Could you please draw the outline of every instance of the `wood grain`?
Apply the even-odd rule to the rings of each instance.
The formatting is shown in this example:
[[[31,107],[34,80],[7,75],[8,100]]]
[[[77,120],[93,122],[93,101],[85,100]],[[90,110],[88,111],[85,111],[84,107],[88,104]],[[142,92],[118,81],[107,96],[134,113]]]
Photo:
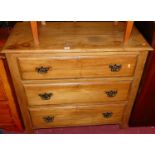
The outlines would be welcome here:
[[[32,38],[30,25],[27,23],[20,23],[16,25],[3,50],[6,55],[16,91],[26,130],[30,132],[35,128],[44,128],[64,126],[89,125],[108,124],[119,124],[123,127],[127,127],[128,121],[138,88],[141,76],[147,55],[147,51],[152,49],[134,26],[132,34],[128,44],[124,45],[122,41],[125,28],[125,26],[121,21],[117,26],[110,22],[53,22],[39,28],[40,36],[40,43],[38,47],[35,46]],[[117,64],[121,64],[122,68],[117,72],[111,72],[108,65],[112,63]],[[50,67],[45,74],[36,73],[36,67]],[[105,95],[105,91],[116,90],[118,94],[114,97],[110,98]],[[41,99],[39,94],[43,94],[46,93],[53,93],[50,99],[46,101]],[[107,119],[103,117],[103,113],[112,111],[113,116]],[[45,122],[53,119],[54,115],[54,121],[49,123]],[[42,118],[46,116],[46,120]]]
[[[134,104],[135,97],[136,97],[139,86],[139,85],[143,71],[146,60],[148,53],[148,51],[144,51],[142,52],[141,52],[138,58],[138,62],[136,67],[136,71],[134,72],[136,72],[131,88],[131,93],[129,99],[129,104],[127,104],[124,115],[123,120],[122,127],[124,128],[128,126],[129,119],[132,108]]]
[[[24,91],[23,86],[21,84],[20,78],[19,71],[16,60],[13,56],[13,55],[6,54],[7,60],[11,74],[12,78],[16,93],[17,97],[21,112],[22,112],[22,117],[24,122],[25,128],[26,131],[31,133],[32,131],[31,122],[30,118],[29,113],[27,110],[27,103],[25,94],[23,93]]]
[[[32,53],[31,49],[35,53],[42,53],[49,52],[47,53],[56,52],[82,52],[99,51],[129,51],[150,50],[152,49],[135,27],[133,27],[132,35],[127,45],[124,45],[123,38],[126,26],[123,22],[119,22],[119,23],[116,27],[113,22],[53,22],[49,23],[45,26],[39,26],[39,35],[40,41],[39,46],[36,47],[35,43],[33,42],[33,38],[31,32],[31,28],[29,22],[23,22],[17,24],[7,42],[3,51],[4,53],[8,52],[11,53],[15,50],[16,53]]]
[[[121,122],[122,118],[122,116],[125,105],[113,105],[109,106],[105,105],[88,105],[84,106],[76,106],[78,107],[72,106],[58,106],[60,107],[54,106],[50,107],[30,108],[31,119],[32,117],[33,128],[46,128],[55,127],[70,126],[74,126],[81,125],[79,126],[88,125],[92,125],[111,124],[118,124]],[[54,118],[53,122],[51,122],[47,123],[43,118],[48,116],[54,116]],[[112,116],[109,118],[105,118],[102,114],[106,112],[112,112]]]
[[[129,40],[131,36],[131,34],[133,27],[134,21],[129,21],[128,20],[127,25],[124,37],[124,42],[125,44],[128,43]]]
[[[7,100],[7,99],[4,88],[2,81],[0,79],[0,100]],[[0,67],[1,69],[1,65]]]
[[[132,76],[134,73],[134,71],[136,63],[137,55],[121,55],[116,53],[115,55],[101,55],[95,56],[90,54],[86,56],[80,55],[80,54],[76,56],[70,56],[69,54],[65,54],[60,56],[52,56],[54,55],[44,56],[31,55],[28,57],[18,57],[18,61],[21,73],[22,79],[27,80],[34,79],[41,79],[45,80],[46,79],[75,78],[94,77],[94,78],[99,77],[115,77],[128,76]],[[48,73],[41,74],[37,72],[36,68],[40,68],[41,67],[48,68],[50,69],[46,72]],[[108,65],[121,65],[121,69],[118,71],[111,71],[111,69]]]
[[[1,114],[0,121],[2,123],[12,123],[13,125],[13,120],[11,116],[12,115],[7,114],[3,114],[2,116]]]
[[[0,86],[1,84],[0,89],[3,89],[1,90],[0,91],[1,94],[3,90],[4,94],[5,92],[5,96],[3,96],[3,100],[7,100],[4,102],[0,101],[0,105],[3,105],[6,104],[8,109],[9,109],[10,114],[8,115],[4,115],[4,117],[0,116],[1,117],[0,122],[5,123],[13,121],[12,122],[12,123],[18,130],[22,130],[22,126],[21,121],[19,117],[19,115],[16,105],[17,103],[15,101],[14,96],[12,91],[10,82],[8,77],[9,73],[8,75],[6,68],[4,64],[4,62],[1,58],[0,60]],[[2,109],[3,111],[4,109],[4,108]],[[1,97],[2,93],[0,96]],[[6,109],[5,112],[6,114]],[[1,106],[0,107],[1,109]],[[8,111],[7,112],[8,114]]]
[[[37,47],[39,44],[39,38],[38,34],[39,36],[38,31],[37,22],[35,21],[31,21],[30,24],[31,24],[31,28],[34,41],[34,42]]]
[[[73,82],[66,82],[66,84],[64,80],[63,81],[58,83],[38,84],[26,84],[24,85],[26,94],[27,96],[28,104],[31,106],[36,105],[40,105],[61,104],[70,104],[85,103],[90,104],[90,103],[94,104],[99,103],[117,101],[124,101],[128,100],[128,97],[130,89],[131,82],[130,81],[126,81],[112,82],[113,81],[105,82],[100,80],[89,82],[78,82],[78,79]],[[113,97],[109,97],[107,93],[110,91],[117,91],[117,94]],[[50,99],[46,100],[39,95],[44,95],[45,93],[47,94],[51,94]]]

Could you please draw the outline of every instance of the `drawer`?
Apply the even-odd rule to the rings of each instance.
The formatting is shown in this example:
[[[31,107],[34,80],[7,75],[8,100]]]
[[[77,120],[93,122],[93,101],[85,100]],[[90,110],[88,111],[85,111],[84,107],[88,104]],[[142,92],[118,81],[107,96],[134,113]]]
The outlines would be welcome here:
[[[7,100],[7,99],[3,85],[3,84],[0,79],[0,101],[3,100]]]
[[[8,115],[10,114],[9,102],[7,101],[0,101],[0,117],[5,114]]]
[[[6,113],[8,114],[1,114],[0,119],[0,124],[7,123],[13,123],[13,119],[10,114]]]
[[[18,62],[22,79],[26,80],[31,79],[43,79],[41,80],[50,79],[54,79],[73,78],[104,77],[112,77],[129,76],[133,76],[135,68],[137,57],[137,55],[118,55],[114,54],[116,55],[108,55],[90,56],[92,55],[86,56],[57,56],[59,57],[53,56],[48,56],[24,57],[18,57]]]
[[[8,101],[0,101],[0,127],[1,125],[1,124],[10,123],[14,122],[13,121],[12,117],[11,116],[10,110],[9,103]]]
[[[7,101],[0,101],[0,111],[4,111],[2,110],[6,111],[10,109],[9,105],[9,101],[5,100]]]
[[[34,128],[41,128],[58,127],[65,126],[90,125],[109,124],[113,124],[120,123],[122,120],[124,105],[113,105],[109,106],[101,105],[93,105],[89,106],[85,105],[87,106],[81,106],[77,107],[73,106],[60,106],[44,107],[34,108],[30,108],[30,113],[32,121],[32,124]]]
[[[91,102],[92,103],[96,103],[114,101],[124,101],[128,100],[128,96],[130,88],[131,82],[132,81],[124,81],[118,82],[120,81],[114,81],[104,82],[104,80],[100,81],[82,82],[61,82],[56,83],[40,84],[24,84],[25,90],[27,97],[29,106],[30,105],[39,105],[60,104],[70,104],[83,103],[87,103]]]

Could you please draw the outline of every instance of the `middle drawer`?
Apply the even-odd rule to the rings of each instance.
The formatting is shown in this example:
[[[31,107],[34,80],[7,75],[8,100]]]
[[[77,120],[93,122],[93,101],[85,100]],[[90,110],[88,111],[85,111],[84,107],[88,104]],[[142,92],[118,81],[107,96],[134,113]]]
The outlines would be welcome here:
[[[62,82],[42,84],[24,84],[24,86],[26,93],[29,105],[39,105],[60,104],[66,104],[87,103],[100,103],[110,101],[126,101],[128,98],[129,91],[130,89],[131,81],[120,81],[122,82],[116,81],[105,82],[103,81],[95,81],[89,82],[91,81],[85,82],[77,82],[74,81],[70,82]]]

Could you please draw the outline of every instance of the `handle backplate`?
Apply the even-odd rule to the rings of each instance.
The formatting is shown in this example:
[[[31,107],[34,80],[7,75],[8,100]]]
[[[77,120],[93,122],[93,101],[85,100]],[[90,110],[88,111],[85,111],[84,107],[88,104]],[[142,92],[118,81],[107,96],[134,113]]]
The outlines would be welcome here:
[[[50,68],[51,67],[46,67],[40,66],[42,67],[36,67],[36,72],[40,74],[44,74],[48,72]]]
[[[120,64],[110,64],[109,67],[112,73],[113,72],[119,72],[122,67],[122,65]]]
[[[111,118],[113,114],[112,112],[105,112],[101,114],[104,116],[102,117],[107,118]]]
[[[53,122],[54,120],[54,116],[44,116],[43,118],[44,122],[49,123]]]
[[[108,90],[110,91],[105,91],[106,95],[109,97],[115,97],[117,94],[117,90]]]
[[[42,100],[50,100],[53,95],[53,93],[45,93],[41,94],[38,94],[38,96],[40,96]]]

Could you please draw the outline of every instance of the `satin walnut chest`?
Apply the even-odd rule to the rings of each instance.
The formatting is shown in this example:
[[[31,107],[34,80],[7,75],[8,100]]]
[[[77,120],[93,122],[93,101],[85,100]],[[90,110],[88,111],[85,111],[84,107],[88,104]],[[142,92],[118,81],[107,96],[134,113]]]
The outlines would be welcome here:
[[[125,24],[120,22],[117,26],[110,22],[53,22],[49,23],[45,26],[40,26],[39,29],[40,42],[39,46],[35,46],[31,32],[31,28],[29,23],[25,22],[23,23],[18,23],[15,27],[7,42],[3,51],[6,55],[19,103],[25,125],[27,131],[32,131],[33,129],[42,128],[73,126],[95,125],[110,124],[118,124],[122,127],[126,127],[127,125],[136,95],[148,52],[148,51],[152,49],[134,26],[132,35],[128,43],[124,45],[122,42],[125,28]]]

